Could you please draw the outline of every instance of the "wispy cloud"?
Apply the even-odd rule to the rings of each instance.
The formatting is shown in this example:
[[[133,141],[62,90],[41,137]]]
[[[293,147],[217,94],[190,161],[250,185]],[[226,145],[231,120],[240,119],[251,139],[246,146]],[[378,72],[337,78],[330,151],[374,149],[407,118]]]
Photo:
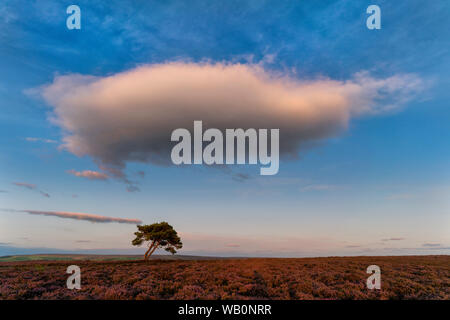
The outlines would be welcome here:
[[[230,243],[228,244],[227,244],[224,246],[232,248],[236,248],[240,247],[240,244]]]
[[[138,171],[137,174],[139,177],[144,178],[145,176],[145,172],[141,170],[142,171]]]
[[[390,238],[387,238],[380,240],[384,242],[391,241],[398,241],[405,240],[405,238],[399,237],[394,237]]]
[[[101,164],[99,166],[100,170],[101,170],[107,173],[108,177],[110,177],[127,184],[126,188],[127,192],[136,192],[140,191],[140,189],[137,185],[138,183],[127,178],[127,177],[120,167],[114,166],[109,166],[111,165],[106,166]],[[142,179],[145,175],[141,175]]]
[[[251,176],[247,174],[243,173],[235,173],[234,175],[233,173],[232,179],[239,182],[243,182],[251,178]]]
[[[126,188],[127,192],[131,192],[129,193],[135,192],[139,192],[140,190],[140,188],[135,185],[128,185]]]
[[[57,141],[56,140],[48,139],[33,137],[26,137],[25,140],[29,142],[35,142],[52,143],[57,143]]]
[[[401,194],[396,194],[388,195],[387,198],[389,200],[401,200],[410,199],[414,197],[414,195],[413,194],[405,193],[399,193]]]
[[[20,187],[26,188],[31,190],[35,190],[36,189],[36,185],[28,183],[22,182],[15,182],[11,183],[13,184]]]
[[[289,186],[294,185],[299,185],[303,182],[304,184],[304,179],[300,178],[287,177],[267,176],[268,177],[263,179],[259,177],[255,178],[255,181],[262,186],[277,187]]]
[[[301,188],[300,191],[304,192],[311,191],[329,191],[338,189],[338,186],[334,185],[320,184],[314,184],[312,185],[306,186]]]
[[[40,194],[45,197],[50,198],[50,195],[48,193],[41,191],[39,191]]]
[[[52,216],[62,218],[78,220],[83,220],[92,222],[105,223],[111,223],[116,222],[114,223],[137,224],[141,224],[142,222],[141,220],[137,219],[121,218],[111,217],[93,214],[72,212],[58,211],[49,211],[27,210],[3,209],[3,211],[29,213],[27,214],[37,215]]]
[[[439,243],[425,243],[421,245],[424,247],[441,247],[441,244]]]
[[[69,170],[66,172],[77,177],[81,177],[86,178],[92,180],[105,180],[109,179],[109,176],[106,174],[101,172],[89,170],[79,171],[73,170]]]
[[[12,184],[17,186],[23,188],[31,190],[34,190],[38,192],[43,196],[49,198],[50,198],[50,195],[47,193],[38,189],[36,185],[34,184],[23,182],[13,182]]]

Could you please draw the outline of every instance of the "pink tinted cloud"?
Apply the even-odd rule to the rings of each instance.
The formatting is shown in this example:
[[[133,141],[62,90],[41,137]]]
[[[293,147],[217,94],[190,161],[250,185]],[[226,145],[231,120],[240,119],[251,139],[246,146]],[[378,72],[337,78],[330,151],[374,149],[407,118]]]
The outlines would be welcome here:
[[[41,92],[45,100],[53,109],[52,121],[65,131],[63,147],[77,156],[88,155],[103,166],[123,170],[127,162],[141,162],[165,165],[170,163],[170,133],[177,128],[191,128],[194,120],[202,120],[208,127],[221,129],[230,128],[280,128],[280,152],[282,156],[297,157],[298,153],[312,143],[336,136],[346,130],[351,119],[355,117],[391,111],[400,107],[422,89],[423,82],[415,75],[395,75],[382,79],[373,78],[367,72],[362,72],[347,80],[335,80],[323,78],[306,80],[266,70],[260,65],[249,64],[168,62],[160,64],[147,65],[123,72],[103,77],[86,76],[77,74],[56,76],[52,83],[43,88]]]
[[[109,179],[109,176],[106,174],[101,172],[89,170],[85,170],[80,172],[72,169],[67,171],[68,173],[73,175],[77,177],[81,177],[86,178],[92,180],[105,180]]]
[[[236,248],[240,247],[240,244],[230,243],[228,244],[227,244],[224,246],[232,248]]]

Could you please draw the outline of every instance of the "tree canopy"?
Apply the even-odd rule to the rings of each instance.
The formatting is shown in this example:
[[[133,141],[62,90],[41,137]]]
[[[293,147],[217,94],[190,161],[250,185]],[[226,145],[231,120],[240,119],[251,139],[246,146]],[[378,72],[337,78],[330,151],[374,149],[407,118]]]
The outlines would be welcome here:
[[[166,222],[162,222],[149,225],[137,225],[138,231],[134,233],[136,237],[132,242],[133,245],[138,246],[142,245],[144,242],[148,242],[148,248],[144,256],[145,261],[149,259],[149,258],[157,248],[163,248],[170,253],[175,254],[177,249],[182,249],[182,244],[181,239],[171,225]]]

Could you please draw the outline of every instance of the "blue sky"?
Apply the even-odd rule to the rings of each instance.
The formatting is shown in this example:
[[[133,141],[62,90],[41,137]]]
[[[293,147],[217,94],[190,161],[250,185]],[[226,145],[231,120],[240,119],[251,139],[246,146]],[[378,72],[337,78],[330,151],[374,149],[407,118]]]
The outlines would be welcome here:
[[[312,256],[329,255],[449,253],[450,201],[450,147],[450,92],[450,4],[445,1],[215,1],[79,1],[75,3],[81,8],[82,30],[68,30],[66,9],[71,3],[63,1],[3,1],[0,5],[0,147],[0,208],[0,251],[22,252],[20,248],[48,248],[64,250],[116,250],[127,253],[135,226],[131,224],[97,223],[17,212],[9,209],[78,212],[141,220],[145,223],[166,220],[180,232],[185,243],[182,253],[222,255]],[[345,82],[364,70],[377,80],[402,75],[412,75],[421,80],[420,90],[391,111],[353,117],[345,130],[298,152],[298,159],[282,159],[277,176],[258,176],[259,166],[233,166],[230,171],[195,166],[178,167],[128,161],[124,170],[128,178],[136,182],[141,192],[127,192],[121,179],[91,180],[71,175],[66,171],[99,170],[97,158],[88,155],[80,157],[62,147],[65,130],[50,120],[56,110],[38,93],[58,76],[77,74],[107,77],[145,65],[164,64],[175,61],[262,65],[265,70],[303,80],[314,81],[325,78]],[[366,29],[366,9],[372,3],[381,7],[382,30]],[[242,172],[250,178],[238,182],[232,176]]]

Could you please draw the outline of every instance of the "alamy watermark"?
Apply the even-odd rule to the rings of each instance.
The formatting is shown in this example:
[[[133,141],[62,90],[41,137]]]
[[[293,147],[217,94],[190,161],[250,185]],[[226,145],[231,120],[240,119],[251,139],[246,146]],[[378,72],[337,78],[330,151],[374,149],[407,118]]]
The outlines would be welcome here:
[[[75,30],[73,29],[80,30],[81,28],[81,10],[79,6],[71,4],[73,5],[68,6],[65,12],[71,16],[67,16],[66,25],[69,30]],[[371,5],[366,8],[366,13],[371,15],[366,19],[366,25],[369,30],[381,29],[381,8],[377,5]]]
[[[258,159],[260,164],[267,166],[260,168],[260,175],[274,175],[278,173],[279,167],[279,129],[270,129],[270,156],[268,150],[269,146],[268,135],[268,129],[261,129],[257,130],[252,128],[248,129],[225,129],[225,143],[224,140],[224,134],[219,129],[213,128],[209,128],[203,132],[202,121],[194,121],[194,136],[192,140],[190,131],[184,128],[179,128],[174,130],[171,135],[171,141],[179,142],[173,148],[171,154],[172,161],[175,165],[186,164],[204,164],[211,165],[215,164],[220,165],[225,164],[229,165],[234,164],[246,164],[247,157],[248,159],[248,164],[258,164]],[[204,148],[204,142],[209,142]],[[193,158],[192,155],[192,144],[193,146]],[[248,148],[248,157],[246,153]]]
[[[366,19],[366,25],[369,30],[377,29],[381,29],[381,10],[379,6],[377,5],[371,5],[367,8],[366,13],[371,15]]]
[[[71,5],[67,7],[66,12],[66,13],[71,15],[69,16],[68,16],[66,21],[66,25],[69,30],[77,29],[77,30],[81,29],[81,10],[79,6],[77,5]]]
[[[67,268],[66,273],[71,274],[68,278],[66,282],[67,288],[71,290],[76,289],[81,289],[81,270],[79,266],[75,265],[71,265]]]
[[[379,266],[375,265],[371,265],[367,267],[366,273],[370,274],[372,275],[368,277],[366,284],[367,284],[367,288],[371,290],[376,289],[381,289],[381,270]]]

